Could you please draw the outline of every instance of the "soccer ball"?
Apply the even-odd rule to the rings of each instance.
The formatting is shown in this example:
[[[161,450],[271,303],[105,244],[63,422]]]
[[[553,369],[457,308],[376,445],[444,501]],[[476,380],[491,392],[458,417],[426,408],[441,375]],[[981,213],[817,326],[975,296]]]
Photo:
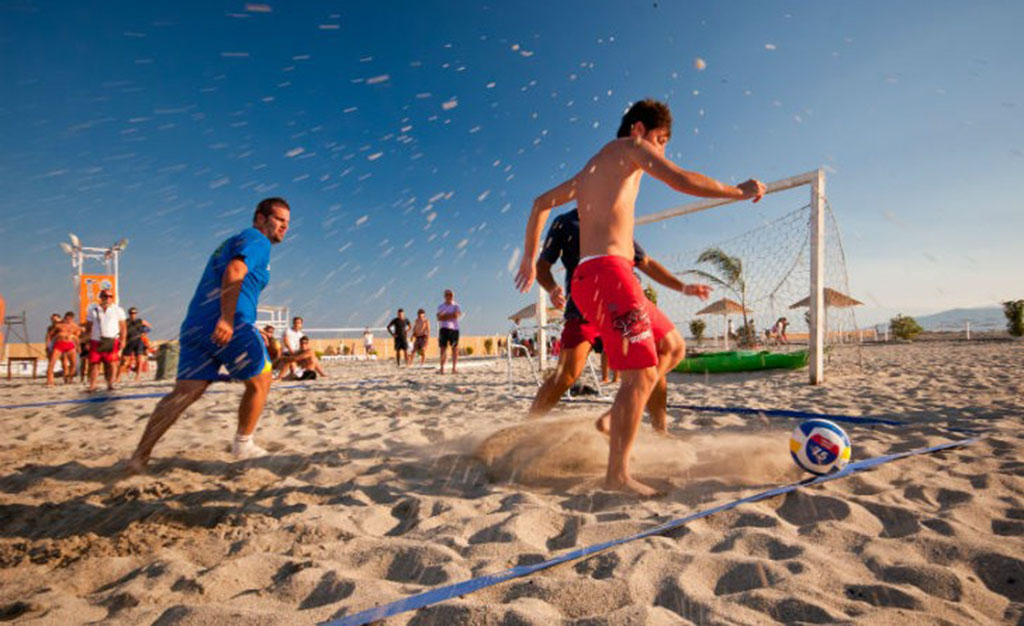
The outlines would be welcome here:
[[[801,469],[816,475],[823,475],[842,470],[851,458],[851,445],[849,437],[840,427],[831,421],[820,419],[812,419],[803,422],[793,430],[790,441],[790,449],[792,458]]]

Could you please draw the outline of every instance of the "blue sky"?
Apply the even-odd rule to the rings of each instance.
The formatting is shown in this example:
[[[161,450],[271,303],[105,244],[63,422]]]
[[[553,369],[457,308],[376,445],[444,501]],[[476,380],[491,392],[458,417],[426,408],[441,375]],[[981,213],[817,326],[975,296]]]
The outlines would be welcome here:
[[[867,303],[858,318],[870,323],[899,311],[915,314],[1021,297],[1018,241],[1024,225],[1018,182],[1024,173],[1024,50],[1017,33],[1024,6],[1015,2],[536,2],[480,4],[468,2],[73,3],[0,1],[0,133],[4,138],[0,172],[8,201],[0,219],[0,289],[11,311],[28,310],[37,337],[48,312],[68,309],[72,298],[69,263],[56,244],[73,231],[89,246],[130,238],[122,269],[123,303],[139,306],[161,337],[174,336],[208,255],[224,237],[248,225],[254,204],[265,195],[284,195],[293,206],[291,234],[272,257],[272,278],[262,302],[288,305],[313,327],[378,324],[397,307],[434,309],[444,287],[455,287],[469,333],[504,330],[504,317],[531,299],[514,291],[510,271],[533,197],[576,171],[612,135],[627,104],[646,95],[669,101],[676,119],[669,155],[684,167],[735,183],[753,176],[769,181],[824,166],[829,170],[828,197],[842,227],[852,293]],[[638,230],[637,237],[656,258],[720,240],[806,203],[799,194],[756,206],[741,205]],[[653,180],[644,181],[637,213],[656,211],[689,201]]]

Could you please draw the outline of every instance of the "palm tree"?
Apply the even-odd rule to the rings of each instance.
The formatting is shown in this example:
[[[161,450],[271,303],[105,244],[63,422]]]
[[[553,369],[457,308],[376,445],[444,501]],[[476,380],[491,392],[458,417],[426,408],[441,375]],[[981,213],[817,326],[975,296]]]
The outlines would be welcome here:
[[[698,264],[706,263],[717,269],[718,275],[699,269],[693,269],[688,271],[730,291],[738,297],[742,308],[744,334],[753,334],[748,332],[748,321],[746,313],[746,292],[747,288],[743,274],[743,264],[741,259],[730,255],[718,247],[714,247],[704,250],[697,259]],[[752,340],[754,336],[750,336],[747,341]]]

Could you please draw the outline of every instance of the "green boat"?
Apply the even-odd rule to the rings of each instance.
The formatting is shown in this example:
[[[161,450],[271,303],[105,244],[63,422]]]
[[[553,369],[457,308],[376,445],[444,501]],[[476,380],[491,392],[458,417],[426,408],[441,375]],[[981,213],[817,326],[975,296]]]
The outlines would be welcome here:
[[[808,352],[804,350],[787,353],[776,353],[765,351],[735,351],[711,353],[686,358],[677,365],[673,371],[683,373],[712,373],[750,371],[769,369],[798,369],[807,365],[808,359]]]

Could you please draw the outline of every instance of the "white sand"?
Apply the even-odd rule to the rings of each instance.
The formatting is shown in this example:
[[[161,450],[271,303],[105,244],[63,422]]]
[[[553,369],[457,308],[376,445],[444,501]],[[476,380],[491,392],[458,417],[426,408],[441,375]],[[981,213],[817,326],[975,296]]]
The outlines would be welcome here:
[[[156,399],[0,411],[6,437],[0,448],[0,615],[28,623],[220,624],[302,624],[348,614],[436,586],[544,559],[568,549],[605,541],[801,477],[787,456],[792,420],[671,410],[668,423],[677,440],[656,437],[645,424],[634,456],[638,475],[669,492],[663,499],[641,501],[599,489],[608,446],[591,426],[599,405],[564,405],[545,421],[524,422],[527,400],[507,398],[504,366],[474,367],[453,378],[420,369],[396,373],[391,364],[350,363],[332,368],[333,378],[299,389],[274,388],[256,437],[271,456],[235,463],[227,451],[241,388],[225,384],[196,404],[156,447],[151,475],[118,480],[119,463],[131,452]],[[855,366],[851,350],[835,353],[826,386],[807,386],[806,372],[671,378],[670,402],[788,409],[885,417],[910,422],[902,427],[847,425],[857,459],[949,441],[957,436],[947,426],[987,429],[982,443],[940,454],[905,459],[864,473],[699,520],[666,536],[649,538],[388,621],[395,624],[544,624],[809,623],[922,624],[1024,623],[1024,342],[865,346],[863,370]],[[83,397],[77,387],[52,390],[24,381],[0,386],[1,404]],[[121,394],[163,391],[168,385],[151,382],[123,386]],[[516,392],[533,393],[525,380]]]

